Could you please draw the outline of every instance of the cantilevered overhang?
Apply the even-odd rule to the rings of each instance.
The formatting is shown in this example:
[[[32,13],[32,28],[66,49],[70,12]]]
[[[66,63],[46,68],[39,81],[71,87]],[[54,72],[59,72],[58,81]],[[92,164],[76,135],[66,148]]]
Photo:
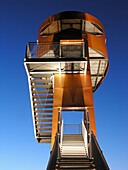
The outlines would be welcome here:
[[[62,12],[54,15],[45,20],[41,25],[38,32],[38,41],[39,43],[44,42],[52,42],[54,41],[54,37],[59,33],[64,32],[62,31],[71,29],[78,30],[82,33],[81,34],[82,38],[87,41],[88,45],[90,64],[92,79],[92,85],[93,93],[98,88],[103,81],[107,73],[109,66],[108,56],[107,52],[106,43],[105,31],[103,26],[101,22],[98,19],[91,15],[83,12],[75,11],[65,11],[67,12]]]
[[[60,73],[58,74],[65,73],[82,73],[86,74],[87,60],[86,52],[85,48],[86,42],[82,41],[69,41],[67,44],[67,41],[64,45],[64,41],[62,42],[52,42],[32,43],[28,43],[27,46],[26,54],[25,63],[30,73],[33,74],[37,73],[44,74],[51,74]],[[90,66],[91,75],[92,83],[92,90],[95,91],[104,79],[107,72],[108,66],[108,61],[106,57],[100,52],[99,51],[92,48],[88,47]]]

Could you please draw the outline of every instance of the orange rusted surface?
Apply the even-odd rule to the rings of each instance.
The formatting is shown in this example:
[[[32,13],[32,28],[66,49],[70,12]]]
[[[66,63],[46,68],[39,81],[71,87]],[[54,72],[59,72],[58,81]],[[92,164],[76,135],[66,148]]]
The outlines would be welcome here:
[[[52,149],[54,142],[55,136],[57,132],[58,118],[58,108],[62,107],[61,108],[63,109],[69,107],[77,108],[78,110],[82,107],[86,107],[89,108],[90,124],[90,130],[92,130],[96,137],[96,130],[95,119],[94,110],[93,95],[91,81],[91,76],[89,70],[86,75],[82,74],[64,74],[60,75],[56,74],[54,77],[54,93],[53,110],[52,129],[51,150]]]
[[[102,54],[103,58],[108,61],[108,57],[106,45],[105,31],[103,26],[102,24],[98,19],[91,15],[83,12],[69,11],[68,12],[64,12],[56,14],[46,19],[41,25],[38,32],[38,41],[39,43],[46,42],[55,43],[55,40],[58,40],[59,45],[65,45],[65,43],[68,43],[68,45],[72,45],[72,41],[76,45],[78,41],[81,42],[80,46],[84,42],[87,44],[85,48],[87,60],[87,73],[86,75],[82,74],[60,74],[62,75],[56,74],[54,76],[54,90],[53,111],[52,126],[52,130],[51,149],[52,149],[57,131],[58,121],[58,109],[61,108],[62,110],[69,107],[72,108],[77,108],[78,110],[81,108],[88,108],[89,112],[90,126],[90,130],[93,131],[93,132],[96,137],[96,129],[95,118],[94,109],[93,96],[91,78],[90,69],[90,65],[89,50],[91,47],[92,51],[95,51],[99,53],[97,54]],[[76,38],[63,38],[65,37],[59,34],[65,30],[63,29],[62,29],[60,25],[64,20],[68,20],[69,18],[71,22],[71,20],[74,19],[78,20],[77,19],[81,21],[81,27],[78,31],[78,34],[80,31],[80,35]],[[101,34],[96,35],[88,32],[85,28],[83,30],[84,25],[84,21],[88,21],[90,24],[99,26],[96,28],[100,28]],[[51,44],[50,44],[45,47],[42,49],[38,44],[37,51],[37,57],[51,49]],[[103,81],[107,73],[109,65],[107,65],[104,75],[95,90],[98,88]],[[51,26],[51,30],[55,30],[53,34],[49,31],[45,30],[46,29]],[[70,30],[72,30],[72,25],[71,23],[71,27],[66,27]],[[55,28],[58,23],[58,30]],[[43,31],[46,31],[44,35]],[[49,35],[45,35],[46,33],[48,34],[49,32]],[[75,62],[75,57],[74,60]]]
[[[78,19],[83,21],[87,21],[94,24],[97,24],[103,32],[102,31],[102,35],[96,36],[89,33],[85,31],[81,30],[81,38],[89,40],[88,41],[88,47],[93,48],[91,49],[95,50],[101,54],[108,60],[108,55],[106,45],[105,31],[103,26],[101,22],[95,17],[89,14],[83,12],[73,11],[66,11],[68,12],[63,12],[55,14],[56,15],[51,16],[44,21],[41,25],[38,32],[38,42],[54,42],[54,37],[56,34],[55,32],[54,34],[47,36],[42,36],[41,34],[41,30],[47,28],[51,24],[57,22],[62,21],[66,19]],[[48,46],[42,49],[41,49],[39,45],[38,49],[37,47],[38,53],[37,57],[38,56],[48,50],[52,46],[48,45],[46,45]],[[104,76],[100,82],[97,87],[98,88],[105,78],[109,67],[109,63],[106,70]],[[67,42],[73,41],[73,40],[74,39],[67,39]],[[76,39],[75,41],[84,41],[81,39]],[[60,39],[59,41],[62,42],[64,41]],[[61,32],[60,28],[58,31],[60,31]],[[65,39],[64,42],[66,41]]]

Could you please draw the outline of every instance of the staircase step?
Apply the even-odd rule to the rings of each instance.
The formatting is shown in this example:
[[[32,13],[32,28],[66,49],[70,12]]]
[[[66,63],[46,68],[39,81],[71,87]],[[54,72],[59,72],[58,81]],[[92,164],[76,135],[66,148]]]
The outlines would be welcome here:
[[[75,162],[73,161],[78,162],[83,162],[94,163],[94,160],[91,159],[86,157],[87,158],[74,158],[70,157],[66,158],[61,157],[61,159],[58,159],[57,162]]]
[[[52,88],[51,84],[47,85],[32,85],[32,88],[40,88],[38,89],[48,88],[48,90],[51,86]]]
[[[53,93],[53,90],[34,90],[33,89],[32,94],[48,94]]]
[[[77,154],[75,153],[82,154],[86,154],[86,153],[85,149],[80,149],[82,150],[76,149],[77,150],[73,149],[72,150],[66,149],[68,150],[64,149],[66,150],[63,149],[61,152],[61,156],[63,154],[69,154],[67,153],[72,154]]]
[[[44,127],[51,126],[53,125],[51,123],[47,124],[35,124],[37,127],[46,126]]]
[[[38,78],[43,77],[49,78],[53,75],[51,74],[44,74],[40,73],[42,74],[31,74],[32,77],[34,77]]]
[[[35,113],[52,113],[54,111],[52,110],[34,110]]]
[[[35,115],[36,118],[49,118],[47,117],[51,118],[50,117],[52,118],[52,115]]]
[[[62,145],[62,150],[84,150],[86,148],[83,146],[65,146],[67,147],[63,146]]]
[[[33,95],[33,99],[48,99],[53,98],[53,95]]]
[[[81,142],[74,142],[70,143],[72,142],[68,143],[69,142],[65,143],[66,142],[62,143],[62,146],[66,146],[64,147],[69,146],[76,146],[80,145],[81,146],[85,146],[84,142],[83,141]]]
[[[60,160],[64,161],[63,160],[73,161],[71,160],[78,161],[82,161],[80,160],[89,161],[91,162],[94,161],[94,158],[88,158],[90,157],[84,158],[79,158],[70,157],[66,158],[56,159],[59,161]]]
[[[68,143],[71,144],[84,143],[84,141],[82,140],[78,140],[74,141],[76,140],[68,141],[69,140],[65,141],[63,139],[63,143],[66,144]]]
[[[33,103],[41,104],[45,103],[49,103],[53,104],[53,100],[34,100]]]
[[[69,169],[80,169],[78,170],[83,169],[95,169],[95,166],[91,165],[77,165],[79,166],[75,165],[77,166],[70,165],[72,166],[68,165],[70,166],[66,165],[68,166],[64,165],[60,165],[55,167],[60,169],[60,170],[64,169],[68,170],[67,169],[71,170]]]
[[[38,135],[43,136],[51,136],[51,132],[37,132]]]
[[[37,106],[32,106],[35,108],[53,108],[53,105],[35,105]]]
[[[37,128],[37,130],[45,131],[48,130],[52,130],[52,128]]]
[[[67,166],[73,166],[71,165],[76,166],[85,165],[86,166],[90,166],[91,163],[89,162],[77,162],[73,161],[71,162],[57,162],[57,164]]]
[[[37,122],[52,122],[52,119],[38,119]]]
[[[77,153],[73,152],[75,153],[62,153],[61,156],[68,156],[66,155],[71,156],[83,156],[87,157],[87,154],[85,153]]]
[[[49,79],[31,79],[31,82],[34,83],[51,83],[51,80]]]

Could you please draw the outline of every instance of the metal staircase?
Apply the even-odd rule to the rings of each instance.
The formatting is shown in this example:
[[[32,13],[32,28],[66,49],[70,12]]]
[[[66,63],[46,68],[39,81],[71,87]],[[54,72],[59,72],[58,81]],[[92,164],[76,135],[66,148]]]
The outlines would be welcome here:
[[[84,170],[82,169],[89,170],[109,170],[109,168],[106,162],[102,152],[94,135],[92,131],[91,131],[89,136],[88,133],[83,121],[82,119],[81,130],[81,134],[63,134],[63,121],[62,119],[59,123],[58,121],[58,133],[56,133],[54,145],[52,150],[47,168],[47,170],[72,170],[70,169],[77,170]]]
[[[31,102],[33,113],[33,119],[35,135],[36,138],[39,143],[50,143],[51,139],[52,123],[53,102],[53,84],[52,75],[50,74],[31,74],[29,77],[29,83],[31,98]]]
[[[65,170],[75,169],[73,170],[78,169],[80,170],[85,169],[95,169],[94,159],[89,158],[88,152],[87,135],[87,131],[83,122],[83,120],[82,119],[81,128],[81,132],[79,135],[78,133],[74,134],[63,134],[63,121],[62,119],[61,124],[60,143],[60,155],[57,159],[56,161],[55,170],[60,170],[67,169]]]
[[[82,134],[65,134],[64,133],[63,138],[61,149],[61,157],[71,157],[69,156],[74,157],[87,157],[87,149],[84,143],[84,140]]]
[[[66,169],[67,170],[72,170],[70,169],[77,170],[75,169],[80,170],[86,169],[91,170],[97,169],[95,167],[94,161],[93,159],[85,158],[73,157],[75,158],[70,157],[66,158],[68,157],[64,158],[58,159],[56,165],[55,170],[62,170]]]
[[[57,159],[56,166],[55,165],[55,170],[61,170],[65,169],[67,170],[74,169],[80,169],[78,170],[87,169],[95,169],[95,167],[94,160],[89,158],[88,156],[87,147],[85,145],[84,140],[82,134],[64,134],[63,137],[62,143],[60,151],[60,159]]]

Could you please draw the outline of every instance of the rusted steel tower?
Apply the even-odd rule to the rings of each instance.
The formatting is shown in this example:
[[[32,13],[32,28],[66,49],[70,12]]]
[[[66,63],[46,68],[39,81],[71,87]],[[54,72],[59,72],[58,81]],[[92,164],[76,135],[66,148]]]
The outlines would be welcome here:
[[[94,111],[93,94],[102,83],[107,73],[109,65],[106,45],[106,41],[104,28],[100,21],[91,15],[82,12],[68,11],[53,15],[44,21],[39,28],[37,42],[27,44],[25,62],[25,66],[28,76],[30,94],[34,129],[35,137],[38,143],[51,143],[51,155],[47,169],[101,169],[109,169],[97,141],[95,119]],[[80,111],[83,116],[80,128],[80,132],[64,132],[64,125],[62,117],[63,110],[74,113]],[[69,129],[74,128],[71,125]],[[73,120],[74,115],[72,115]]]

